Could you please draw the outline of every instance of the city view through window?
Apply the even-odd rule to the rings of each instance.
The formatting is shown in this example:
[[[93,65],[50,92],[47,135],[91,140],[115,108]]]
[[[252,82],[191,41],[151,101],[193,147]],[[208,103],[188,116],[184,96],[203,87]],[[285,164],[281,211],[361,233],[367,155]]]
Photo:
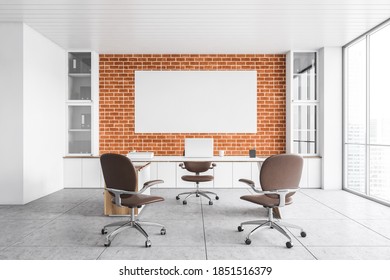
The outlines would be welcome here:
[[[390,203],[390,82],[390,24],[371,32],[352,44],[346,47],[344,52],[345,58],[345,115],[344,160],[345,188],[355,191]]]

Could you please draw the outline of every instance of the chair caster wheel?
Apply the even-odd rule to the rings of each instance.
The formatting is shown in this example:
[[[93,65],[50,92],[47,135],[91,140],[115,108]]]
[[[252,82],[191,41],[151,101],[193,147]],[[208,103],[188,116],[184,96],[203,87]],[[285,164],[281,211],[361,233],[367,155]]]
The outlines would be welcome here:
[[[185,199],[183,202],[183,205],[187,205],[187,201]]]
[[[105,245],[103,246],[108,247],[111,245],[111,241],[106,241],[107,242],[103,244]]]
[[[286,242],[286,247],[288,248],[292,248],[293,246],[292,242]]]
[[[102,235],[107,234],[107,229],[103,228],[101,231],[101,233]]]
[[[176,200],[179,200],[181,198],[178,196],[176,196]]]
[[[145,247],[148,247],[146,248],[151,247],[151,242],[152,241],[148,240],[146,241],[145,242]]]
[[[199,197],[199,194],[196,194],[196,197]]]
[[[219,196],[216,196],[215,199],[218,200],[219,200]]]
[[[164,228],[162,228],[160,232],[161,235],[166,235],[166,229]]]
[[[250,245],[251,243],[251,241],[248,237],[245,241],[245,244]]]
[[[301,237],[306,237],[306,232],[303,231],[300,233]]]
[[[245,229],[243,229],[242,226],[238,226],[238,228],[237,228],[239,232],[241,232]]]
[[[211,201],[209,201],[209,205],[213,205],[213,202]]]

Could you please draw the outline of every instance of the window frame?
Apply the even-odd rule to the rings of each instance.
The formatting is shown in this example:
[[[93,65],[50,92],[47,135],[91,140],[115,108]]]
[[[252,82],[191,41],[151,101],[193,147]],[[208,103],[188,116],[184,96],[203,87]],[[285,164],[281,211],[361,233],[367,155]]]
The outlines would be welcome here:
[[[343,114],[342,127],[343,131],[342,136],[342,155],[343,153],[342,162],[342,183],[343,181],[342,189],[385,205],[390,207],[390,201],[383,200],[377,197],[370,196],[370,169],[371,159],[370,148],[376,146],[389,147],[390,145],[385,145],[371,144],[370,133],[370,55],[370,43],[371,35],[390,25],[390,18],[382,23],[356,38],[342,47],[343,60],[343,67],[342,71],[343,75],[342,79],[343,87],[342,102]],[[347,133],[347,118],[348,106],[347,102],[348,92],[348,83],[347,79],[348,75],[347,68],[348,70],[348,49],[352,46],[364,39],[366,40],[366,85],[365,94],[366,92],[365,105],[366,110],[365,119],[365,123],[366,127],[365,132],[365,143],[349,143]],[[365,194],[348,188],[347,181],[348,176],[347,175],[348,168],[347,163],[347,145],[353,145],[351,144],[360,145],[364,145],[365,149]]]

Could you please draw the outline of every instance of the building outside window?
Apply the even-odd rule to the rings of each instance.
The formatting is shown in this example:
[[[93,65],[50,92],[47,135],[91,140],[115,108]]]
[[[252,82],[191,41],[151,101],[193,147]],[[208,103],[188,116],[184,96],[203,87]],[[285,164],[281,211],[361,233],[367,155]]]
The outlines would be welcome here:
[[[390,85],[389,81],[390,75],[390,23],[385,23],[354,41],[344,47],[344,188],[390,204]]]

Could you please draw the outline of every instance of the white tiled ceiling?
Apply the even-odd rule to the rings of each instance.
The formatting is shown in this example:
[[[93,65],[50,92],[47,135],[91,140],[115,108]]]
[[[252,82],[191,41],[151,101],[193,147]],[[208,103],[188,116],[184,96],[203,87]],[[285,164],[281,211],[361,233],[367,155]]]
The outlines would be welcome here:
[[[169,0],[115,0],[29,0],[0,0],[0,22],[24,22],[65,49],[72,50],[92,49],[100,53],[282,53],[291,49],[298,50],[310,50],[328,46],[342,46],[390,17],[390,0],[237,0]]]

